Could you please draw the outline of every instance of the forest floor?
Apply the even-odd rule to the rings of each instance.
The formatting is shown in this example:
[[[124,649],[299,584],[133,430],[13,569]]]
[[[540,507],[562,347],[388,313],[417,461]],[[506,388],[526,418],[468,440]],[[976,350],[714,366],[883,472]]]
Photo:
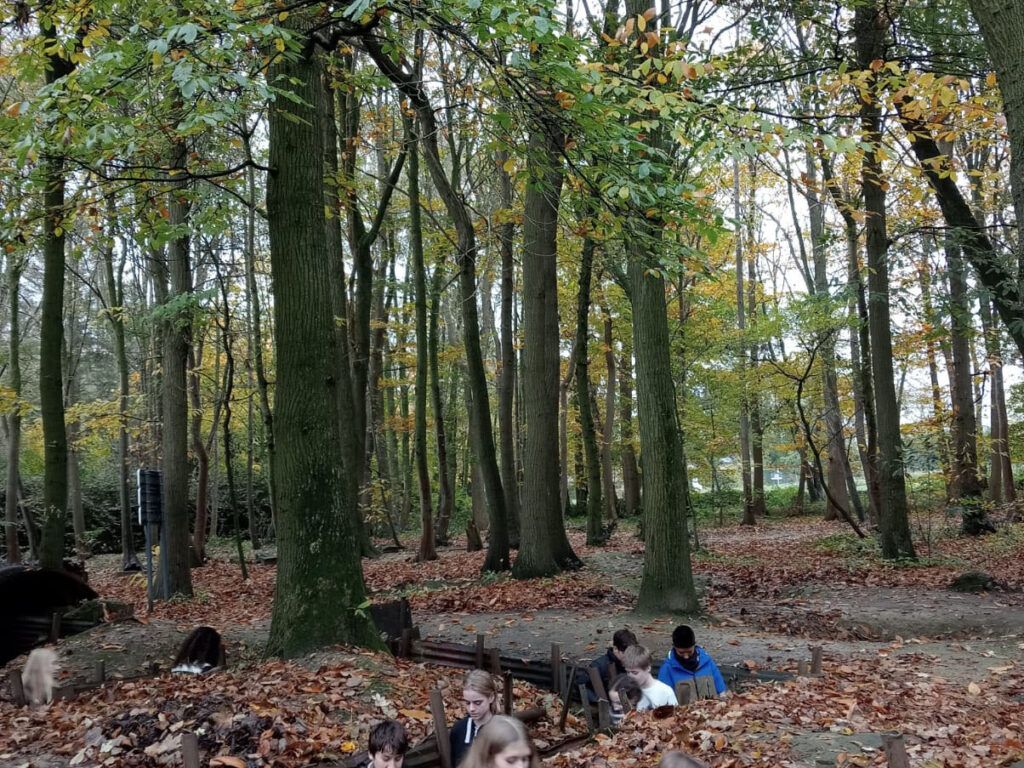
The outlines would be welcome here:
[[[979,539],[958,539],[952,521],[938,516],[917,527],[919,562],[894,565],[881,561],[872,542],[863,543],[839,524],[805,520],[774,520],[753,528],[728,527],[703,531],[693,566],[705,613],[699,616],[639,615],[633,610],[642,572],[643,549],[630,526],[622,525],[606,547],[586,547],[580,531],[569,537],[586,568],[551,579],[522,582],[478,574],[483,554],[443,547],[438,562],[413,564],[414,545],[363,564],[375,600],[407,596],[424,637],[472,643],[478,632],[505,652],[546,659],[554,642],[574,660],[603,654],[616,628],[629,626],[658,657],[667,651],[672,627],[684,621],[695,628],[699,642],[721,664],[794,671],[812,643],[824,646],[825,675],[763,685],[697,704],[665,720],[632,714],[620,731],[548,761],[555,766],[598,765],[653,766],[662,748],[681,747],[700,754],[714,766],[834,766],[884,764],[880,735],[894,730],[905,733],[913,766],[1024,766],[1021,726],[1024,718],[1024,525],[1002,526],[999,533]],[[102,596],[134,603],[138,619],[106,625],[59,643],[63,681],[86,680],[99,659],[113,677],[141,674],[152,660],[166,664],[189,629],[207,623],[224,633],[231,663],[228,672],[198,678],[160,677],[116,684],[43,708],[15,711],[2,693],[0,719],[15,726],[0,730],[0,766],[174,765],[182,728],[197,730],[204,753],[246,758],[226,765],[301,765],[362,749],[370,722],[384,716],[401,716],[416,739],[428,732],[427,691],[442,687],[450,713],[458,713],[458,673],[349,649],[330,649],[291,663],[261,660],[273,597],[274,566],[252,565],[247,583],[226,555],[194,571],[196,600],[161,603],[146,617],[144,580],[119,574],[115,558],[97,557],[89,562],[91,583]],[[552,695],[517,684],[517,706],[543,705],[550,713],[535,733],[545,746],[559,740],[553,722],[557,706]],[[968,571],[987,571],[998,583],[994,591],[966,596],[947,589],[954,577]],[[569,733],[582,733],[583,724],[570,717]]]

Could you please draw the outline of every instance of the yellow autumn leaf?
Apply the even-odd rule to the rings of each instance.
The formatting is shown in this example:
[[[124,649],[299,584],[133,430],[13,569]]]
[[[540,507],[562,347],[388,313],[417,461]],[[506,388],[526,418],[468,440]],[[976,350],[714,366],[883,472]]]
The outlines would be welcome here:
[[[971,682],[968,686],[968,690],[970,694],[975,695],[979,695],[981,692],[981,688],[976,682]]]
[[[996,76],[994,72],[989,72],[986,78],[986,85],[989,87],[995,87],[997,80]]]
[[[275,45],[276,49],[280,52],[284,52],[285,48],[285,42],[283,38],[275,38]]]
[[[504,162],[502,166],[503,170],[507,173],[511,173],[515,167],[515,162],[514,158],[510,157]]]
[[[340,748],[343,753],[349,754],[353,753],[358,750],[358,745],[353,741],[346,741],[341,744]]]

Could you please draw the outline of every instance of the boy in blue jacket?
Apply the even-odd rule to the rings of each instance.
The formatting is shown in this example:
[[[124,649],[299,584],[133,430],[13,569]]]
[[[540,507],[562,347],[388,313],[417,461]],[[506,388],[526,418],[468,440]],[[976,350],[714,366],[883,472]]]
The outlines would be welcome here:
[[[720,695],[726,691],[726,686],[718,667],[705,650],[696,644],[694,631],[688,625],[678,625],[672,633],[673,648],[659,669],[658,679],[673,689],[679,680],[687,680],[706,675],[713,677],[716,694]]]

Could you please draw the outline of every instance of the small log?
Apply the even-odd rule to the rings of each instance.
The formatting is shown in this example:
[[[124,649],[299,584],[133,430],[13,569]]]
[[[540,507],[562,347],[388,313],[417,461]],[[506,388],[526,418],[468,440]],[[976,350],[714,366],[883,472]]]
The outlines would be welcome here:
[[[183,731],[181,735],[181,749],[183,768],[200,768],[200,761],[197,735],[189,731]]]
[[[16,669],[11,669],[8,674],[13,704],[19,707],[25,706],[27,702],[24,692],[21,671]]]
[[[435,689],[430,692],[430,707],[434,725],[441,768],[453,768],[452,764],[451,747],[449,739],[449,732],[447,726],[442,691]]]
[[[811,658],[811,674],[817,676],[822,675],[822,661],[823,651],[822,646],[810,646]]]
[[[803,659],[798,661],[798,676],[807,676],[809,673],[809,665],[807,661]]]
[[[909,758],[905,746],[903,734],[889,734],[883,736],[883,746],[887,759],[889,768],[910,768]]]

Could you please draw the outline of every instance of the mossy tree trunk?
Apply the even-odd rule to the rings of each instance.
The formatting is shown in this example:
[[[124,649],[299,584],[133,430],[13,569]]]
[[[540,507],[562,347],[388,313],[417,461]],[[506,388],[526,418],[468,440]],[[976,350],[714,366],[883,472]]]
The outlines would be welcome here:
[[[318,646],[342,642],[379,648],[380,641],[371,620],[362,608],[366,595],[361,566],[354,494],[346,492],[340,431],[323,427],[339,423],[339,338],[333,316],[332,271],[324,209],[324,137],[320,121],[323,95],[318,61],[311,53],[294,59],[278,57],[268,69],[268,83],[288,85],[299,100],[279,99],[270,105],[268,117],[270,150],[267,201],[276,338],[277,382],[274,405],[276,440],[275,471],[279,511],[277,581],[267,653],[291,658]],[[288,24],[300,32],[304,21],[302,13],[293,13]]]

